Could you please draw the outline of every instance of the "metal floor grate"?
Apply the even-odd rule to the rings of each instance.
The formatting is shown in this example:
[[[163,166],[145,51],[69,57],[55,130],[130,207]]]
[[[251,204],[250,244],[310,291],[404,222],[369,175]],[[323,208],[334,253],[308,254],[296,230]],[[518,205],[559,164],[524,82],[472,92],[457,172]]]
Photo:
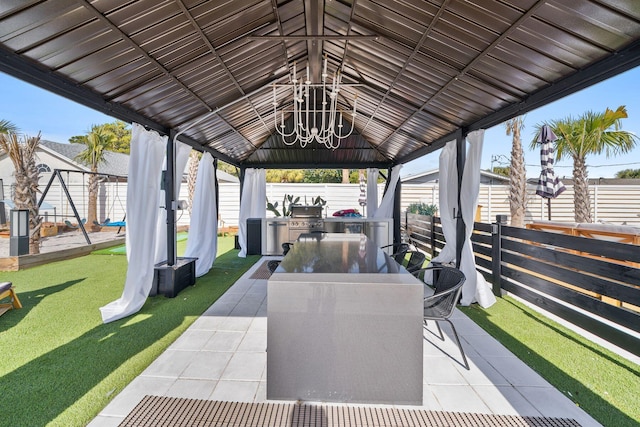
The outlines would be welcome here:
[[[271,273],[267,267],[268,262],[270,261],[264,261],[252,274],[249,278],[252,279],[269,279],[271,275]]]
[[[442,412],[412,409],[401,409],[385,407],[282,403],[241,403],[152,396],[146,396],[122,422],[120,427],[160,427],[164,426],[239,427],[581,427],[574,419],[463,413]]]

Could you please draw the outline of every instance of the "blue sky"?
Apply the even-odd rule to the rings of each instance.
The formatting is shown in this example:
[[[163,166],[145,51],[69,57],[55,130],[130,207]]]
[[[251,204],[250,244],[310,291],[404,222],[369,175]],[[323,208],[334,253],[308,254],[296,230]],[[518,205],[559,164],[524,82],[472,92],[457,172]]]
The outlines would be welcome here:
[[[93,124],[112,122],[113,118],[51,93],[0,72],[0,86],[2,90],[2,96],[0,100],[0,119],[9,120],[18,126],[23,133],[34,136],[40,131],[44,139],[59,142],[67,142],[70,136],[85,134]],[[622,128],[640,136],[640,66],[632,70],[529,113],[525,117],[523,136],[528,177],[536,177],[540,173],[538,150],[529,151],[528,145],[535,138],[534,131],[535,125],[544,121],[559,119],[569,116],[578,116],[589,110],[600,112],[608,108],[614,109],[621,105],[626,105],[629,118],[622,120]],[[640,142],[635,150],[625,155],[606,159],[603,155],[586,157],[589,168],[589,178],[612,177],[617,171],[629,168],[636,169],[640,168]],[[492,157],[499,159],[493,164],[507,166],[511,148],[511,137],[506,135],[504,126],[496,126],[485,131],[482,169],[490,169]],[[439,151],[404,165],[402,173],[403,176],[422,172],[437,168]],[[555,169],[557,176],[572,176],[572,161],[568,159],[556,163]]]

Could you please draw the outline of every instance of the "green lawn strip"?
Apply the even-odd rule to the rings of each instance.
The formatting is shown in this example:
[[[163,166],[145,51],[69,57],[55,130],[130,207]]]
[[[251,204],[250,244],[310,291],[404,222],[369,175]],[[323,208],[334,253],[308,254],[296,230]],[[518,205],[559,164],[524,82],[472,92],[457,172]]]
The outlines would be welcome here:
[[[124,244],[116,246],[97,250],[92,252],[92,254],[109,255],[126,255],[126,247]],[[181,232],[177,234],[177,238],[178,252],[180,252],[181,242],[183,247],[186,246],[186,241],[189,234],[185,232]]]
[[[98,308],[120,297],[126,274],[126,257],[90,255],[16,272],[0,272],[0,281],[10,280],[14,283],[24,308],[8,312],[0,318],[0,389],[6,391],[0,401],[1,425],[40,425],[83,426],[96,416],[103,407],[156,358],[260,257],[238,258],[231,238],[219,239],[219,255],[210,272],[197,280],[195,285],[184,290],[175,298],[156,297],[148,299],[140,312],[128,318],[104,325]]]
[[[598,421],[606,426],[638,426],[640,422],[640,406],[637,401],[640,394],[640,366],[588,340],[510,297],[498,298],[498,302],[486,310],[476,305],[461,308],[463,312],[555,387]]]

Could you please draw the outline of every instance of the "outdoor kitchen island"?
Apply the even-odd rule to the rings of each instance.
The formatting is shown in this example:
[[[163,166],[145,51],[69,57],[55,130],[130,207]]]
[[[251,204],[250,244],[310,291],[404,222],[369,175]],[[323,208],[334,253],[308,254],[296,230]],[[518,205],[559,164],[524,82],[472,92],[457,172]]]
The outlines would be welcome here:
[[[423,351],[422,307],[423,285],[363,234],[317,233],[301,235],[269,280],[267,292],[267,399],[284,400],[401,404],[422,405]]]

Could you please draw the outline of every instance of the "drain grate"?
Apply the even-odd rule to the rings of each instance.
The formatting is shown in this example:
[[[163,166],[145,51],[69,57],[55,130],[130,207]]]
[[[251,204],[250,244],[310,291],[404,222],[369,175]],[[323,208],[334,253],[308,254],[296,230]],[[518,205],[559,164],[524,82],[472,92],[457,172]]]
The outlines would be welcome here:
[[[251,403],[214,401],[154,396],[146,396],[122,422],[121,427],[203,426],[220,427],[459,427],[581,427],[574,419],[466,413],[441,412],[413,409],[402,409],[386,407],[282,403]]]

